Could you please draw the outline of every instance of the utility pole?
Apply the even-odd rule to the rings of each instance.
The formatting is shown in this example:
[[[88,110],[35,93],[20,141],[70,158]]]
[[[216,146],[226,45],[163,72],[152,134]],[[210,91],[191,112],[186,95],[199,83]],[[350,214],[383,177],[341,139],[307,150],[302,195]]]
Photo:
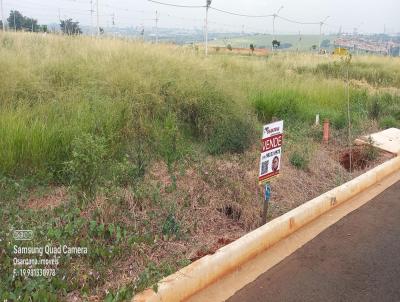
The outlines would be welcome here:
[[[281,6],[277,11],[277,12],[273,14],[273,37],[274,41],[276,39],[275,32],[275,20],[279,13],[283,8],[283,6]]]
[[[156,31],[156,44],[158,44],[159,37],[158,36],[158,19],[159,21],[158,16],[158,12],[156,9],[156,16],[155,20],[156,24],[156,29],[155,27]]]
[[[298,54],[300,50],[300,45],[302,37],[301,39],[301,31],[299,31],[298,34],[298,43],[297,50]]]
[[[99,0],[96,0],[96,7],[97,23],[97,36],[100,36],[100,32],[99,19]]]
[[[58,14],[59,22],[60,30],[58,31],[60,35],[64,32],[62,32],[61,23],[61,11],[59,7],[58,10]]]
[[[5,31],[5,22],[6,24],[4,17],[3,2],[3,0],[0,0],[0,8],[1,12],[2,24],[2,30],[4,34]]]
[[[115,25],[115,13],[113,13],[112,16],[112,24],[113,32],[113,36],[114,40],[116,38]]]
[[[144,39],[145,29],[143,23],[142,26],[141,24],[142,28],[140,35],[141,33],[142,40],[144,43],[145,37]]]
[[[273,40],[276,40],[275,31],[275,20],[279,13],[283,8],[283,6],[281,6],[277,11],[277,12],[273,14],[273,25],[272,23],[273,27]],[[274,46],[272,47],[273,49],[274,51]]]
[[[321,42],[322,36],[322,27],[325,23],[325,22],[329,17],[328,15],[324,20],[320,22],[320,26],[319,41],[319,47],[318,52],[319,54],[321,50],[321,46],[322,40]]]
[[[207,57],[208,53],[208,14],[209,8],[211,4],[212,0],[206,0],[206,10],[205,27],[205,54]]]
[[[93,36],[93,12],[94,14],[93,5],[93,0],[90,0],[90,8],[91,20],[91,24],[90,31],[92,38]]]

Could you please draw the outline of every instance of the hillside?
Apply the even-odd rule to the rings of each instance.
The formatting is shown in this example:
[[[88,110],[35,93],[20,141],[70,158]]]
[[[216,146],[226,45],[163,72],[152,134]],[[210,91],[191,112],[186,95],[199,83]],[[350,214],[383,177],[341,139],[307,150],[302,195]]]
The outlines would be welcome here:
[[[219,38],[218,40],[211,42],[211,45],[220,46],[225,46],[231,43],[232,47],[245,48],[249,48],[249,44],[254,44],[258,48],[272,48],[272,42],[274,39],[272,35],[255,34],[257,35],[245,35],[238,37],[229,38],[223,39]],[[319,35],[276,35],[276,39],[281,42],[282,49],[292,51],[310,51],[313,45],[319,45]],[[332,45],[336,37],[335,35],[322,35],[322,41],[329,40]]]
[[[0,299],[5,300],[18,296],[35,301],[123,301],[170,273],[248,232],[260,225],[261,195],[257,182],[260,132],[263,124],[277,118],[285,121],[282,175],[272,183],[272,199],[268,219],[276,217],[296,206],[362,173],[358,166],[351,173],[341,166],[340,159],[348,150],[346,74],[348,70],[352,137],[379,129],[400,126],[400,58],[372,57],[353,57],[349,63],[340,57],[285,53],[261,57],[218,54],[206,57],[198,49],[171,45],[157,45],[121,40],[14,33],[0,34],[0,237],[2,277],[0,284]],[[19,244],[12,236],[13,230],[33,230],[33,245],[85,247],[89,253],[82,255],[61,255],[54,278],[13,276],[13,246]],[[332,135],[329,145],[321,144],[322,128],[313,125],[316,114],[331,121]],[[358,152],[368,159],[367,169],[385,159],[366,147]]]

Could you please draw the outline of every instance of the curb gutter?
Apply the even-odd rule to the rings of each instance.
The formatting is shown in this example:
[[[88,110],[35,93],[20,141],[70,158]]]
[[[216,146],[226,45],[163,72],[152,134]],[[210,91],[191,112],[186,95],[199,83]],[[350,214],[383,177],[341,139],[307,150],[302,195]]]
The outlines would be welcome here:
[[[400,169],[400,157],[396,157],[361,175],[348,182],[321,195],[288,212],[216,251],[214,254],[206,256],[183,268],[177,272],[159,281],[157,294],[150,288],[132,298],[134,302],[172,302],[183,301],[234,270],[289,235],[331,209],[355,196]]]

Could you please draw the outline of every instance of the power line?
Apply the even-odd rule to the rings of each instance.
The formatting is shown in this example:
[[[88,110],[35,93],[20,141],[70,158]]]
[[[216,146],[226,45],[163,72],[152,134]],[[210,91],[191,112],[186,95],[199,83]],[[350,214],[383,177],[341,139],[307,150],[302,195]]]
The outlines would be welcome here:
[[[279,11],[274,14],[257,15],[247,14],[217,8],[210,5],[184,5],[164,2],[153,0],[148,0],[148,2],[152,2],[161,5],[182,8],[208,8],[220,13],[226,14],[239,17],[252,18],[279,18],[287,22],[302,25],[321,25],[321,22],[305,22],[285,17],[279,15]],[[90,16],[90,23],[92,24],[95,11],[97,16],[104,16],[98,12],[99,9],[95,10],[94,4],[100,0],[91,0],[92,4],[90,10],[85,10],[77,8],[61,8],[65,11],[69,12],[74,15],[86,16]],[[141,10],[133,10],[129,8],[111,6],[107,4],[102,4],[105,7],[131,13],[150,14],[154,14],[152,13]],[[35,2],[39,0],[25,0],[23,6],[34,6],[34,8],[47,7],[53,7],[51,5]],[[202,22],[205,20],[179,17],[166,14],[169,17],[184,20],[188,20]],[[80,5],[90,1],[88,0],[61,0],[59,1],[72,2],[78,2]],[[325,23],[325,19],[322,23],[322,26],[328,26],[333,27],[334,25]],[[208,20],[208,23],[218,25],[226,25],[220,23],[214,22]],[[21,6],[22,3],[15,3],[16,7]],[[122,19],[131,20],[129,17],[122,17]],[[225,26],[234,27],[236,25],[227,25]],[[45,14],[45,12],[41,10],[40,14]],[[158,16],[163,15],[162,13],[158,12]]]
[[[147,0],[150,2],[156,3],[162,5],[175,7],[188,8],[205,8],[206,6],[202,5],[204,6],[196,6],[182,5],[167,3],[151,0]]]
[[[319,22],[304,22],[298,21],[284,17],[280,16],[281,15],[276,15],[276,17],[277,17],[288,22],[296,24],[307,25],[317,25],[321,23]]]
[[[213,7],[210,6],[210,9],[227,14],[233,15],[236,16],[252,18],[264,18],[273,17],[273,15],[272,14],[268,15],[253,15],[241,14],[233,12],[231,12],[223,10]]]
[[[105,7],[111,8],[116,10],[129,11],[129,9],[125,8],[116,7],[108,5],[109,4],[104,4]]]
[[[264,18],[277,17],[288,22],[297,24],[306,25],[317,25],[321,23],[319,22],[304,22],[291,19],[281,16],[277,14],[257,15],[243,14],[238,13],[220,9],[209,5],[209,9],[223,13],[236,16],[251,18]],[[177,7],[192,8],[203,8],[208,6],[190,6],[174,4],[156,1],[154,0],[149,0],[147,1],[167,6]]]
[[[322,21],[318,22],[304,22],[291,19],[278,15],[283,6],[280,7],[277,12],[273,14],[263,15],[255,15],[243,14],[224,10],[216,8],[211,6],[211,0],[206,0],[206,6],[193,6],[181,5],[163,2],[152,0],[148,0],[148,1],[166,6],[186,8],[206,8],[205,29],[205,49],[206,57],[208,52],[208,13],[209,9],[222,13],[241,17],[252,18],[268,18],[273,17],[273,35],[275,41],[275,18],[279,18],[290,23],[298,24],[303,25],[320,25],[320,37],[319,50],[321,46],[322,27],[328,17]]]

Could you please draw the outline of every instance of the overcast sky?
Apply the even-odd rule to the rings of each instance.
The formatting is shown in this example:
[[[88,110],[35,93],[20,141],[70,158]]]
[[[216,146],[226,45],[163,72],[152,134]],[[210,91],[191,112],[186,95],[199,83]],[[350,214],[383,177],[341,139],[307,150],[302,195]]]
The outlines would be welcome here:
[[[400,32],[400,0],[274,0],[213,0],[211,5],[216,8],[248,15],[272,14],[282,6],[281,16],[303,22],[318,22],[329,16],[323,31],[327,33],[336,33],[342,25],[342,31],[353,32],[356,27],[360,33],[370,33],[379,32],[396,33]],[[100,25],[104,27],[111,26],[114,13],[115,25],[120,27],[129,26],[143,26],[150,29],[155,25],[155,10],[159,12],[159,27],[190,28],[196,28],[200,29],[204,26],[205,8],[179,8],[163,6],[143,0],[99,0]],[[72,18],[84,25],[91,25],[90,0],[3,0],[6,18],[11,9],[17,9],[27,16],[34,17],[42,24],[57,22],[60,14],[61,18]],[[272,33],[272,18],[246,18],[229,15],[210,10],[209,19],[210,30],[226,31],[230,30],[235,31]],[[289,23],[283,20],[276,19],[276,33],[319,33],[319,25],[302,25]],[[158,0],[174,4],[195,5],[204,5],[206,0]],[[96,24],[96,12],[94,12],[93,23]],[[96,10],[95,1],[93,0],[93,9]]]

